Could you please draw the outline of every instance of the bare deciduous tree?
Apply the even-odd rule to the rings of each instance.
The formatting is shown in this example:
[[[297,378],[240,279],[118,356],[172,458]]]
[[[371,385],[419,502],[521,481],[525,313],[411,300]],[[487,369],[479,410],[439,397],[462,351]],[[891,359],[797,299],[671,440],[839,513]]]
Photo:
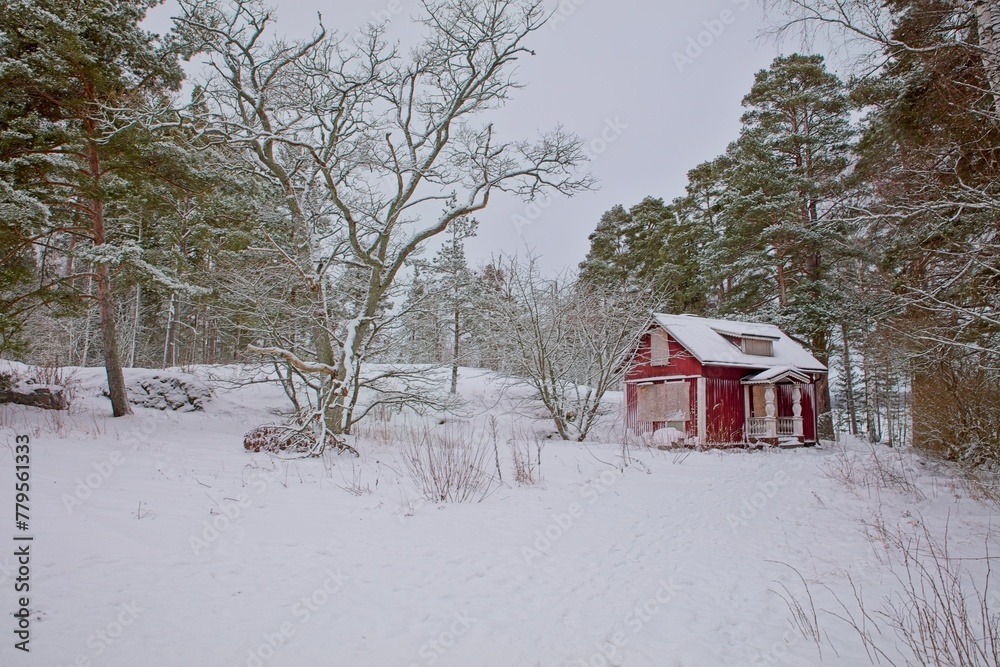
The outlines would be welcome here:
[[[184,0],[179,22],[195,48],[208,52],[212,74],[204,84],[208,123],[223,141],[246,147],[250,165],[281,187],[296,231],[291,238],[272,240],[276,251],[296,266],[314,301],[314,324],[310,354],[267,344],[250,348],[257,353],[281,357],[301,372],[323,378],[328,389],[322,409],[326,430],[349,433],[361,387],[361,367],[392,312],[387,303],[407,260],[455,221],[485,207],[495,192],[507,192],[529,200],[551,190],[569,195],[590,187],[592,180],[575,169],[585,160],[581,140],[557,127],[533,141],[504,140],[491,124],[478,121],[482,114],[505,104],[518,83],[511,77],[514,62],[531,53],[523,42],[547,20],[539,0],[438,0],[423,3],[424,40],[405,58],[385,40],[383,26],[371,26],[349,38],[327,33],[321,25],[311,39],[293,42],[270,38],[271,13],[255,0],[237,0],[225,9],[208,0]]]
[[[627,360],[650,317],[653,300],[632,290],[609,290],[587,285],[566,274],[546,279],[541,273],[534,257],[522,259],[506,256],[495,261],[486,273],[488,282],[484,289],[489,319],[495,325],[493,346],[502,352],[504,370],[527,381],[551,418],[561,439],[584,441],[602,414],[602,402],[606,393],[618,386],[628,367]]]

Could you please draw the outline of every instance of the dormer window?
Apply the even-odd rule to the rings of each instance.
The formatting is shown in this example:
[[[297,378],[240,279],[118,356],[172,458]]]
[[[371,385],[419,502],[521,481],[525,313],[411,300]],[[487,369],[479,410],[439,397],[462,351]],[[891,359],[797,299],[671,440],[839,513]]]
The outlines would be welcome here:
[[[748,355],[774,357],[773,340],[768,338],[760,338],[743,336],[741,340],[741,348],[744,353]]]
[[[715,331],[745,355],[774,357],[773,344],[776,338],[764,335],[744,334],[740,334],[716,330]]]

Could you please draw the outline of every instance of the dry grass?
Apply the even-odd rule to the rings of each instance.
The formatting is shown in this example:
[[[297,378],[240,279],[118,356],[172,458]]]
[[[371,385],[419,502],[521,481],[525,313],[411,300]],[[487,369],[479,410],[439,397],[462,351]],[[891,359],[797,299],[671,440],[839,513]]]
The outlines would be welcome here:
[[[895,584],[894,591],[874,606],[866,599],[860,587],[851,581],[854,600],[846,604],[838,598],[842,610],[836,616],[850,625],[860,638],[872,662],[885,660],[888,664],[925,667],[995,667],[1000,664],[1000,614],[991,604],[991,561],[988,536],[985,555],[980,559],[953,558],[949,551],[947,533],[940,541],[925,528],[915,533],[880,531],[889,544],[893,555],[891,568]],[[965,564],[969,560],[983,563],[985,572],[980,585]]]
[[[789,624],[806,639],[815,644],[820,657],[822,660],[822,642],[824,638],[821,631],[815,604],[809,585],[798,569],[786,563],[778,561],[767,561],[782,565],[792,570],[801,582],[804,590],[805,600],[803,601],[794,595],[784,583],[779,583],[781,591],[770,589],[775,593],[786,603],[790,613]]]
[[[468,429],[456,425],[440,428],[410,428],[408,437],[402,446],[403,462],[410,477],[420,490],[424,498],[432,502],[480,502],[490,495],[499,482],[492,468],[493,449],[487,438],[474,438]]]
[[[907,450],[874,444],[869,444],[866,452],[858,453],[841,446],[829,460],[824,471],[827,476],[851,488],[861,489],[877,495],[884,490],[890,490],[910,495],[916,500],[925,500],[925,495],[916,482],[916,477],[913,467],[915,455]]]
[[[544,446],[543,441],[536,433],[530,432],[518,425],[512,431],[511,436],[507,441],[510,452],[513,467],[514,479],[519,485],[532,485],[541,481],[541,452]]]

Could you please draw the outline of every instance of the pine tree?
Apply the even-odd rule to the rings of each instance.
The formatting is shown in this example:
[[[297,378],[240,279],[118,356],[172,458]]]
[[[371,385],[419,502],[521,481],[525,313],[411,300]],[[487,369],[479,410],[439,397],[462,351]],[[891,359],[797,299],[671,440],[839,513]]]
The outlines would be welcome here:
[[[450,393],[456,394],[459,368],[462,358],[462,342],[466,335],[466,324],[469,319],[473,298],[470,292],[474,284],[472,272],[468,265],[463,242],[475,235],[478,224],[475,219],[464,217],[452,222],[448,229],[446,242],[432,261],[432,267],[436,274],[439,289],[443,292],[451,341],[450,360],[451,370]]]
[[[719,241],[720,254],[730,266],[738,267],[731,292],[721,310],[771,320],[808,342],[814,354],[825,364],[829,359],[833,329],[836,322],[836,298],[830,282],[831,257],[825,256],[840,244],[841,228],[832,214],[843,191],[843,179],[849,163],[853,132],[846,88],[838,78],[826,70],[822,56],[793,55],[776,58],[769,69],[758,72],[750,92],[744,99],[745,111],[740,138],[727,150],[726,193],[722,200],[726,231]],[[830,411],[828,387],[819,388],[819,413]]]
[[[620,204],[603,214],[594,233],[590,235],[591,247],[585,260],[580,265],[580,282],[604,289],[636,291],[648,295],[659,308],[675,312],[701,313],[705,307],[704,290],[700,282],[699,256],[703,240],[698,222],[680,217],[681,202],[666,204],[662,198],[647,197],[626,211]]]
[[[49,212],[35,240],[60,238],[73,247],[82,242],[90,247],[75,251],[92,265],[99,311],[103,353],[114,416],[129,414],[115,324],[116,307],[112,289],[111,268],[122,261],[121,250],[112,246],[114,217],[108,214],[131,176],[149,171],[149,137],[141,125],[123,120],[121,110],[138,108],[160,93],[176,87],[182,78],[176,55],[158,38],[138,27],[149,8],[157,4],[151,0],[11,0],[0,15],[0,157],[4,179],[26,197],[31,197]],[[68,265],[62,282],[74,275]]]
[[[696,295],[702,305],[695,312],[703,313],[716,308],[725,300],[732,287],[733,277],[729,264],[712,254],[714,241],[724,235],[723,196],[726,190],[725,173],[729,163],[725,155],[697,166],[687,173],[686,195],[675,203],[678,214],[685,222],[689,230],[690,251],[686,258],[695,264],[692,270],[697,279],[694,289],[699,290]]]
[[[602,215],[594,232],[589,235],[590,249],[586,258],[579,266],[581,280],[592,284],[611,285],[626,284],[629,279],[632,259],[628,239],[628,230],[632,222],[629,214],[622,205],[617,205]]]

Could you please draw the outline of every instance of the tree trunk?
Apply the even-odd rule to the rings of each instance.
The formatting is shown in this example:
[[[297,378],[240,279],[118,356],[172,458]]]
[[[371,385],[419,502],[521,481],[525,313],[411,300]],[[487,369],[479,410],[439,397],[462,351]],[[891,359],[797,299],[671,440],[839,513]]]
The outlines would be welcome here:
[[[84,325],[84,334],[83,347],[78,365],[84,366],[88,366],[88,361],[91,338],[91,328],[92,312],[89,308],[86,313]],[[87,282],[86,295],[93,296],[93,277],[88,275]]]
[[[457,387],[459,371],[460,337],[460,308],[457,295],[458,289],[456,285],[456,291],[453,315],[453,319],[454,325],[453,330],[454,336],[453,343],[450,394],[457,394]]]
[[[128,367],[133,368],[135,367],[137,351],[137,341],[140,323],[141,297],[141,284],[136,283],[136,292],[134,305],[133,322],[133,328],[132,332]]]
[[[845,389],[848,415],[851,435],[857,436],[858,431],[857,413],[854,387],[854,380],[851,365],[851,355],[846,324],[841,323],[843,359],[843,364],[845,376]]]
[[[124,416],[132,413],[128,401],[121,361],[117,346],[117,339],[114,315],[114,306],[112,297],[109,271],[106,265],[100,265],[97,270],[98,300],[103,353],[109,389],[109,393],[114,417]]]
[[[892,412],[893,406],[891,389],[892,383],[891,379],[890,362],[886,358],[885,365],[885,385],[886,427],[885,431],[888,439],[887,445],[891,447],[895,446],[894,433],[894,420]]]
[[[162,367],[166,368],[174,365],[175,357],[175,342],[177,301],[175,293],[171,293],[168,308],[168,318],[165,336],[164,350],[162,363]]]
[[[336,359],[331,340],[328,330],[321,323],[315,323],[314,328],[314,344],[316,348],[317,361],[328,366],[336,366]],[[341,434],[343,430],[342,426],[343,414],[342,410],[335,409],[340,405],[341,401],[333,397],[334,409],[329,409],[329,405],[325,407],[323,416],[326,430],[334,434]],[[335,379],[324,379],[324,384],[331,382],[342,382],[344,378],[338,375]]]
[[[115,311],[109,270],[107,264],[99,264],[96,271],[97,277],[97,293],[103,354],[114,418],[132,413],[128,402],[118,344],[115,323]],[[95,246],[105,245],[106,238],[103,201],[94,199],[89,202],[92,221],[92,233]],[[101,168],[96,141],[90,141],[88,148],[88,165],[90,174],[96,183],[101,177]]]
[[[963,0],[963,4],[973,13],[976,19],[978,42],[982,52],[981,57],[985,74],[993,99],[995,112],[1000,116],[1000,7],[997,0]]]

